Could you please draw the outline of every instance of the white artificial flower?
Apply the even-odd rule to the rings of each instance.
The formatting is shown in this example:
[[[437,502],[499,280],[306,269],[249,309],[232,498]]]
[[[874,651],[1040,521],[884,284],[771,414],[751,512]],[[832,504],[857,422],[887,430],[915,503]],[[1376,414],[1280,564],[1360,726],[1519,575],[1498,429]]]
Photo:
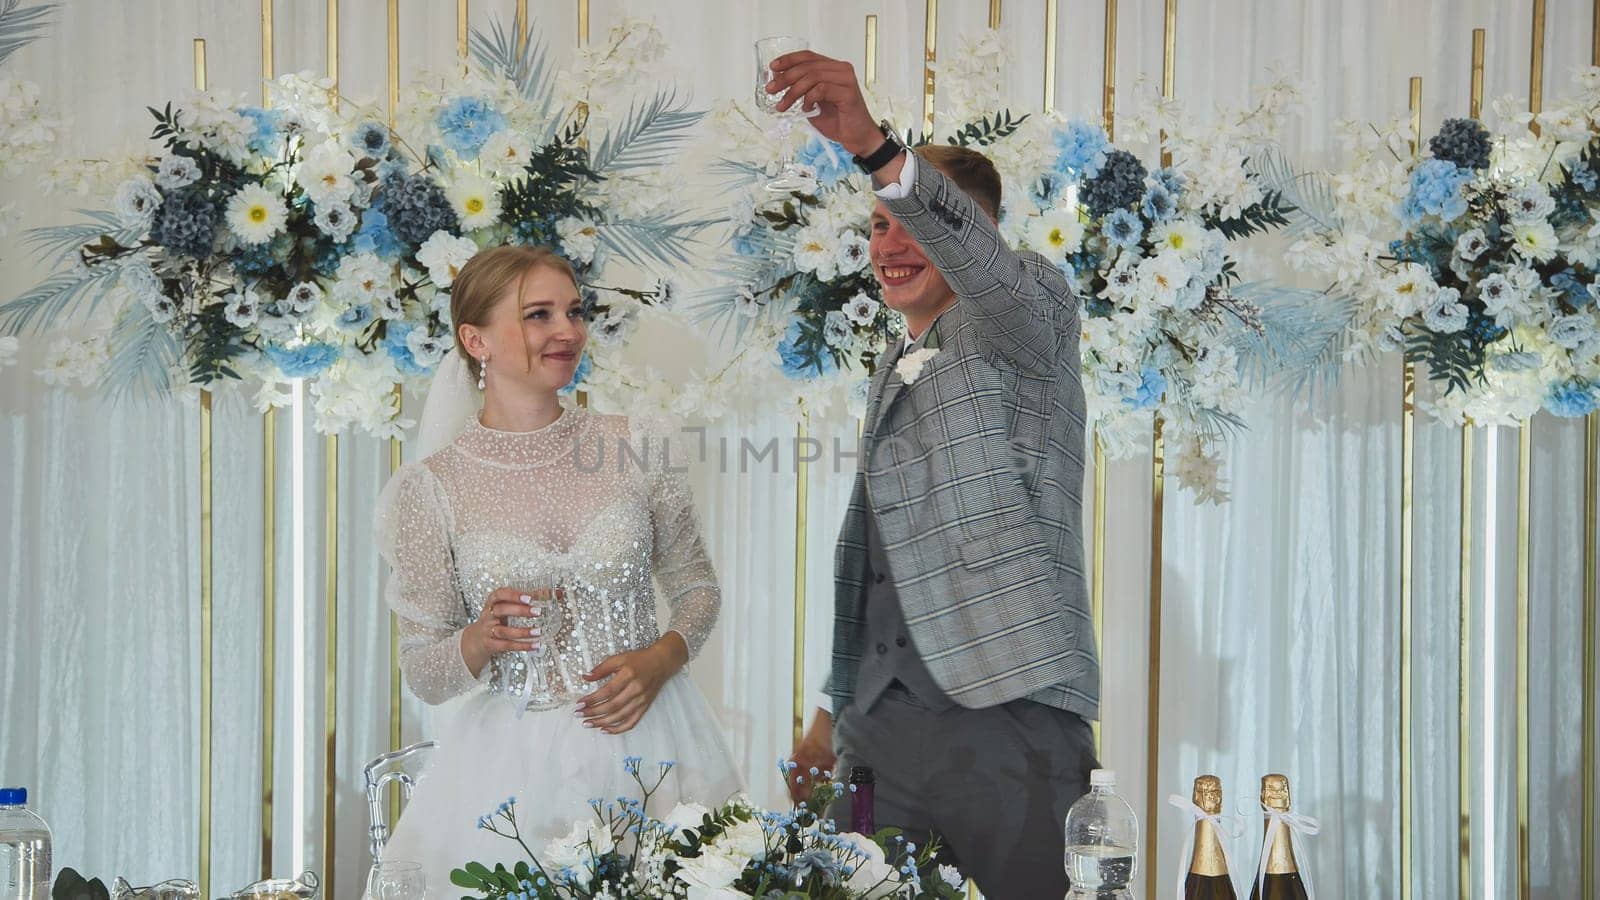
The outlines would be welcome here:
[[[16,364],[20,345],[17,336],[0,336],[0,369]]]
[[[353,297],[356,303],[377,299],[392,291],[393,268],[374,253],[355,253],[343,258],[336,274],[336,291],[342,295]]]
[[[814,225],[803,228],[797,235],[794,246],[794,259],[797,270],[813,273],[819,281],[830,281],[837,275],[839,254],[838,236]]]
[[[1492,316],[1500,327],[1507,327],[1532,314],[1527,304],[1527,295],[1502,273],[1495,273],[1481,280],[1478,284],[1478,293],[1488,315]]]
[[[829,310],[825,317],[823,331],[825,344],[831,348],[842,348],[851,342],[854,336],[854,331],[851,323],[845,312],[841,310]]]
[[[427,334],[423,328],[417,328],[408,333],[406,337],[407,346],[418,365],[425,368],[432,368],[438,365],[449,348],[446,336],[435,336]]]
[[[1170,250],[1146,258],[1138,264],[1140,289],[1157,307],[1171,307],[1177,302],[1178,292],[1189,283],[1191,275],[1182,257]]]
[[[564,253],[569,259],[582,264],[589,264],[593,262],[599,245],[599,232],[595,223],[579,217],[567,217],[557,222],[557,231]]]
[[[965,881],[959,871],[955,867],[948,865],[942,864],[937,867],[937,874],[944,883],[953,888],[959,890],[963,888]]]
[[[1553,227],[1546,220],[1532,220],[1526,223],[1513,225],[1513,235],[1517,252],[1526,258],[1545,263],[1557,253],[1559,242]]]
[[[739,313],[746,318],[752,318],[758,316],[764,304],[761,299],[757,297],[752,286],[748,285],[741,285],[738,290],[735,301],[736,307]]]
[[[659,278],[654,291],[653,305],[663,308],[669,308],[674,305],[679,293],[678,289],[675,283],[665,278]]]
[[[1555,209],[1555,201],[1542,185],[1534,184],[1518,188],[1512,191],[1506,202],[1506,209],[1512,220],[1513,226],[1524,226],[1544,222]]]
[[[1140,287],[1140,273],[1132,255],[1124,255],[1118,261],[1105,275],[1105,286],[1100,293],[1102,297],[1118,305],[1127,305],[1138,296]]]
[[[99,334],[80,340],[69,337],[58,338],[49,347],[44,359],[44,368],[34,371],[47,385],[65,387],[89,387],[98,381],[109,359],[109,355],[104,336]]]
[[[446,192],[463,230],[474,230],[496,224],[501,212],[499,186],[487,178],[466,171],[457,175]]]
[[[149,178],[144,176],[138,176],[124,181],[117,190],[114,204],[120,225],[129,229],[147,230],[151,225],[162,202],[161,195]]]
[[[354,156],[335,141],[330,140],[317,145],[306,154],[296,173],[296,182],[304,191],[308,199],[319,207],[335,203],[350,203],[355,195],[357,186],[351,175],[356,164]]]
[[[120,267],[118,277],[118,285],[136,299],[141,301],[158,296],[162,293],[163,287],[161,280],[154,271],[148,259],[140,253],[127,258]]]
[[[290,312],[297,316],[303,316],[313,311],[319,305],[323,298],[323,291],[315,282],[299,282],[292,288],[286,298],[286,303]]]
[[[373,299],[373,306],[378,317],[385,320],[394,320],[404,317],[404,308],[403,301],[392,291],[387,291]]]
[[[226,207],[226,220],[231,232],[247,245],[258,245],[269,240],[282,230],[287,220],[288,211],[281,197],[259,184],[248,184],[230,198]]]
[[[1593,317],[1585,312],[1578,314],[1558,317],[1551,324],[1549,330],[1550,340],[1556,345],[1571,350],[1577,350],[1596,338],[1596,325]]]
[[[873,299],[863,292],[859,292],[844,304],[843,311],[851,324],[863,327],[870,326],[875,320],[880,307],[879,302]]]
[[[155,181],[161,187],[170,191],[179,189],[193,183],[199,179],[201,174],[197,165],[190,157],[173,155],[161,159]]]
[[[678,832],[697,832],[703,825],[703,820],[712,811],[705,807],[691,802],[677,804],[661,822]]]
[[[1482,229],[1474,228],[1462,234],[1457,240],[1455,247],[1455,253],[1462,260],[1470,262],[1478,259],[1489,247],[1489,243]]]
[[[637,317],[633,315],[631,310],[615,303],[589,325],[589,331],[595,342],[602,347],[615,347],[625,343],[631,335],[637,323]]]
[[[1432,301],[1438,289],[1428,268],[1416,263],[1403,263],[1382,281],[1379,287],[1379,296],[1386,306],[1398,316],[1404,318],[1418,313]]]
[[[718,849],[730,854],[733,858],[756,861],[765,861],[768,838],[761,825],[753,819],[741,821],[725,831],[713,842]]]
[[[260,314],[261,304],[259,296],[252,290],[230,292],[224,299],[224,313],[228,322],[240,328],[248,328],[256,324]]]
[[[162,294],[155,294],[144,296],[139,298],[149,311],[153,320],[158,323],[166,323],[172,321],[177,315],[179,311],[179,305],[171,298]]]
[[[338,243],[344,243],[356,229],[359,223],[356,215],[350,207],[343,203],[331,203],[317,207],[317,214],[314,219],[314,224],[325,234]]]
[[[679,858],[679,868],[674,877],[688,885],[691,891],[699,890],[708,892],[726,890],[740,877],[749,863],[748,859],[742,859],[725,850],[715,847],[705,847],[697,858]]]
[[[1440,288],[1424,313],[1424,323],[1431,330],[1437,333],[1454,333],[1465,329],[1469,320],[1469,312],[1466,306],[1460,302],[1460,291],[1454,288]]]
[[[416,259],[426,267],[434,284],[442,288],[449,287],[460,270],[479,250],[478,245],[469,238],[452,236],[444,230],[435,231],[419,248]]]
[[[919,378],[926,363],[939,353],[938,349],[923,347],[902,356],[895,364],[895,370],[906,386],[910,386]]]
[[[847,886],[868,900],[892,897],[901,890],[897,869],[886,860],[882,848],[868,837],[853,833],[838,834],[839,839],[851,846],[859,858],[857,866],[848,879]]]
[[[1198,224],[1187,219],[1175,217],[1157,226],[1152,232],[1150,238],[1155,252],[1169,249],[1186,258],[1199,258],[1204,252],[1207,246],[1204,229]]]
[[[839,275],[849,275],[861,271],[869,264],[869,241],[853,228],[840,233],[837,244],[836,268]]]
[[[1029,217],[1026,226],[1026,239],[1029,247],[1053,261],[1060,262],[1080,248],[1084,234],[1084,228],[1075,212],[1058,209],[1052,209],[1038,216]]]
[[[510,179],[523,175],[530,158],[530,150],[522,136],[509,129],[504,129],[489,136],[480,149],[478,160],[486,174],[498,179]]]

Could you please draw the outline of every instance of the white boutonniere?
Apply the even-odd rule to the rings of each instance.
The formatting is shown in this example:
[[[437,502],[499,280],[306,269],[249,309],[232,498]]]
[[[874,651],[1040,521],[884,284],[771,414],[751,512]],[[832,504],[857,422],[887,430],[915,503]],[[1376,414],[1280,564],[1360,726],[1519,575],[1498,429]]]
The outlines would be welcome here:
[[[923,347],[905,355],[896,362],[895,369],[907,386],[912,385],[919,376],[926,363],[939,353],[939,349]]]

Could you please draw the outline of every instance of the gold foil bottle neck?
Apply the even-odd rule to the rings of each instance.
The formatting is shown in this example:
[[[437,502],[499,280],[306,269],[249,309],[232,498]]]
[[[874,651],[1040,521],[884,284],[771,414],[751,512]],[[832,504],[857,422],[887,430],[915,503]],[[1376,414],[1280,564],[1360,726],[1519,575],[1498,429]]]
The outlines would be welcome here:
[[[1287,812],[1290,808],[1290,791],[1287,777],[1280,774],[1270,774],[1262,777],[1261,799],[1262,805],[1277,812]]]
[[[1212,775],[1201,775],[1194,780],[1192,797],[1193,803],[1208,815],[1219,815],[1222,810],[1222,787],[1219,777]]]
[[[1298,873],[1298,868],[1293,853],[1289,829],[1285,823],[1268,818],[1266,826],[1269,842],[1266,874],[1281,874]],[[1280,813],[1287,813],[1290,808],[1290,791],[1287,777],[1280,774],[1270,774],[1262,778],[1261,803],[1269,810]]]
[[[1228,871],[1219,836],[1212,821],[1202,819],[1195,822],[1194,850],[1189,869],[1190,873],[1202,876],[1225,876]],[[1203,775],[1194,780],[1193,803],[1208,815],[1219,815],[1222,809],[1222,792],[1220,779],[1212,775]]]

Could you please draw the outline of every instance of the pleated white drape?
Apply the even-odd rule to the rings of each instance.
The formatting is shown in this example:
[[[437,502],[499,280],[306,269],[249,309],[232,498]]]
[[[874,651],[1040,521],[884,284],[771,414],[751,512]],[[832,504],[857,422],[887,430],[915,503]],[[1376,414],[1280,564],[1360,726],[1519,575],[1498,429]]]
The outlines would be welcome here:
[[[1346,371],[1337,391],[1312,403],[1263,396],[1228,459],[1233,502],[1198,508],[1171,483],[1165,493],[1158,770],[1148,770],[1150,460],[1118,462],[1108,472],[1103,763],[1116,769],[1142,817],[1148,794],[1186,793],[1195,774],[1221,774],[1231,807],[1251,800],[1265,771],[1290,774],[1298,808],[1323,820],[1306,856],[1322,896],[1399,896],[1399,361]],[[197,414],[193,404],[112,406],[47,390],[32,376],[43,347],[25,346],[18,366],[0,370],[0,579],[0,782],[29,784],[56,832],[56,863],[140,883],[196,872],[199,742]],[[1424,132],[1466,111],[1471,28],[1488,28],[1487,94],[1528,92],[1531,1],[1179,0],[1176,93],[1196,110],[1243,103],[1277,63],[1305,85],[1306,109],[1285,137],[1292,155],[1317,165],[1338,159],[1333,127],[1341,119],[1383,119],[1404,111],[1408,76],[1424,76]],[[727,471],[715,455],[691,474],[726,596],[722,623],[694,672],[728,727],[759,801],[780,801],[772,763],[789,748],[795,547],[794,416],[765,412],[717,423],[706,437],[732,447]],[[150,129],[144,108],[189,92],[192,37],[209,39],[211,85],[259,97],[259,3],[73,1],[61,5],[49,37],[13,57],[8,73],[31,79],[76,122],[61,155],[109,158],[135,145]],[[1531,850],[1534,897],[1577,897],[1580,836],[1582,427],[1541,417],[1534,423],[1530,640]],[[261,867],[261,419],[227,391],[216,413],[213,885],[217,892],[253,879]],[[1414,897],[1457,895],[1459,431],[1417,417],[1412,815]],[[1478,431],[1475,447],[1471,637],[1474,897],[1509,897],[1515,889],[1515,433]],[[303,446],[303,608],[295,608],[293,420],[278,420],[273,872],[321,864],[324,779],[323,442],[312,434]],[[360,765],[388,747],[388,628],[367,518],[389,464],[386,444],[349,435],[340,442],[336,896],[354,896],[365,867]],[[653,16],[668,38],[679,83],[703,103],[748,94],[751,41],[765,33],[803,33],[821,51],[861,61],[864,13],[879,14],[881,83],[912,97],[920,84],[924,3],[915,1],[774,3],[593,1],[595,38],[623,16]],[[831,556],[854,462],[833,466],[831,437],[853,438],[855,423],[836,418],[811,423],[828,452],[809,471],[806,670],[813,685],[825,672],[831,610]],[[1057,109],[1094,120],[1100,117],[1103,1],[1062,0],[1058,28]],[[343,0],[339,65],[346,95],[382,98],[386,72],[384,2]],[[1160,84],[1163,3],[1121,2],[1117,51],[1118,109],[1134,106],[1139,80]],[[402,75],[448,68],[455,52],[454,3],[401,3]],[[1020,110],[1041,104],[1044,0],[1005,0],[1002,27],[1017,56],[1010,87]],[[1545,59],[1546,95],[1558,95],[1572,66],[1588,62],[1591,3],[1551,0]],[[276,71],[324,68],[324,3],[278,0]],[[712,358],[656,323],[635,344],[639,360],[679,374]],[[31,226],[61,222],[86,198],[41,197],[27,177],[0,186]],[[942,59],[987,21],[988,3],[944,0],[938,16]],[[576,37],[575,2],[540,2],[531,12],[557,59]],[[15,234],[0,242],[0,294],[9,297],[42,275]],[[1163,806],[1155,827],[1153,894],[1165,884],[1182,840],[1181,819]],[[739,466],[740,439],[781,441],[780,465]],[[510,0],[475,0],[472,24],[512,17]],[[694,201],[718,211],[712,180],[691,170]],[[406,740],[423,733],[424,710],[406,699]],[[1254,256],[1258,274],[1274,274],[1274,252]],[[1235,856],[1240,870],[1254,865],[1254,846]]]

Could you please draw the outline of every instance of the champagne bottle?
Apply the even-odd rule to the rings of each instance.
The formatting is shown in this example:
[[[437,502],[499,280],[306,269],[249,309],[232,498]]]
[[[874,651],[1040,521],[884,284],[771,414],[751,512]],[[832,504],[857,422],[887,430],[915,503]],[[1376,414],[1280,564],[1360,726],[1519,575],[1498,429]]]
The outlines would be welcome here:
[[[850,832],[870,836],[876,832],[874,802],[875,774],[870,766],[852,766],[848,781],[851,793],[851,821]]]
[[[1306,890],[1300,876],[1293,852],[1289,830],[1286,824],[1268,818],[1264,852],[1267,856],[1264,879],[1258,879],[1252,888],[1251,900],[1307,900]],[[1290,808],[1290,791],[1287,777],[1280,774],[1269,774],[1262,778],[1261,802],[1267,809],[1287,813]]]
[[[1194,847],[1184,887],[1184,900],[1236,900],[1236,896],[1215,824],[1211,820],[1201,819],[1195,822]],[[1220,815],[1222,808],[1222,789],[1220,779],[1213,775],[1203,775],[1194,780],[1192,802],[1208,815]]]

